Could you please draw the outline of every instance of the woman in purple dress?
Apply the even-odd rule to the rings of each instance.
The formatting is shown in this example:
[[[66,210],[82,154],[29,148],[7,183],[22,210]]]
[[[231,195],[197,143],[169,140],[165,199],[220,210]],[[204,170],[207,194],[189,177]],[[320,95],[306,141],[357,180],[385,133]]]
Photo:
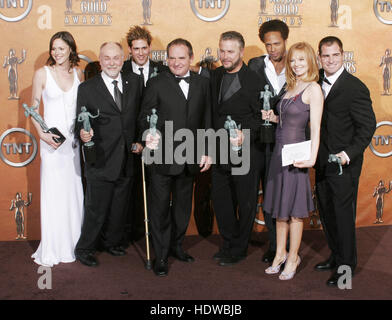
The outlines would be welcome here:
[[[301,260],[298,254],[303,230],[303,219],[309,216],[309,212],[314,210],[310,182],[307,168],[311,168],[315,163],[319,145],[320,127],[323,105],[323,96],[322,91],[318,83],[319,75],[315,52],[310,45],[304,42],[294,44],[289,50],[286,59],[286,70],[287,92],[277,106],[278,116],[271,111],[262,111],[262,118],[277,123],[276,142],[271,161],[264,198],[263,209],[276,219],[277,241],[277,249],[275,258],[271,266],[264,271],[268,274],[278,274],[282,266],[285,262],[285,267],[278,279],[283,280],[292,279]],[[311,145],[311,155],[309,160],[303,161],[294,161],[293,165],[282,166],[282,149],[284,145],[306,141],[305,130],[308,124],[310,119]],[[288,234],[290,234],[290,248],[289,253],[285,252]]]

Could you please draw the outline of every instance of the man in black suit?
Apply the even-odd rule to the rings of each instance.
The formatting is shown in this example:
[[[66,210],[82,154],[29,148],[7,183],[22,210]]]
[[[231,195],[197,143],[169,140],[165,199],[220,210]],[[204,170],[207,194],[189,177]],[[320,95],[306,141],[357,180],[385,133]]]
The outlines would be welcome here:
[[[270,101],[271,108],[275,109],[278,101],[284,95],[286,82],[285,69],[286,45],[289,33],[289,29],[287,25],[280,20],[270,20],[262,24],[259,29],[259,38],[263,43],[268,54],[250,59],[248,65],[250,69],[256,72],[259,76],[262,89],[267,84],[274,95]],[[262,261],[269,263],[273,261],[276,251],[276,222],[269,213],[263,211],[265,223],[268,231],[269,247],[262,257]],[[258,147],[262,150],[263,154],[259,162],[259,170],[258,174],[261,179],[263,192],[265,190],[270,160],[274,145],[273,143],[258,143]],[[275,124],[273,130],[275,129]]]
[[[370,142],[376,127],[376,121],[368,88],[357,78],[347,72],[343,65],[343,44],[337,37],[326,37],[319,42],[319,58],[323,68],[320,72],[320,77],[325,98],[321,127],[319,152],[316,164],[316,188],[319,205],[320,216],[331,254],[328,260],[314,266],[317,271],[330,270],[335,270],[326,283],[330,286],[336,286],[340,277],[345,270],[338,270],[341,265],[350,268],[353,275],[357,262],[355,228],[356,210],[358,186],[363,160],[363,153]],[[344,172],[340,175],[338,163],[328,161],[330,154],[338,156]]]
[[[76,122],[75,131],[84,143],[93,140],[96,150],[96,163],[85,163],[85,174],[87,185],[86,189],[84,218],[81,235],[75,249],[76,258],[83,264],[95,267],[98,263],[94,255],[99,240],[106,251],[115,256],[125,255],[125,251],[120,247],[126,215],[126,207],[130,197],[130,189],[133,172],[133,153],[141,153],[142,145],[136,143],[136,126],[143,85],[139,77],[133,74],[124,75],[120,74],[124,59],[123,49],[119,43],[108,42],[102,45],[100,49],[99,61],[103,72],[79,85],[77,101],[77,115],[84,105],[90,113],[94,115],[99,111],[99,116],[92,121],[90,132],[86,132],[81,126],[80,122]]]
[[[223,243],[219,250],[214,256],[221,266],[232,265],[240,261],[246,257],[248,244],[254,222],[256,211],[258,187],[257,163],[261,160],[261,152],[256,146],[256,141],[259,136],[259,130],[261,123],[261,105],[258,98],[262,88],[257,74],[248,68],[243,61],[245,43],[241,34],[234,31],[222,33],[219,43],[220,58],[222,66],[211,72],[211,90],[213,105],[213,127],[216,131],[224,128],[228,115],[239,125],[241,124],[241,130],[237,130],[237,141],[230,140],[233,145],[240,145],[244,143],[242,155],[249,154],[248,170],[239,174],[235,174],[235,166],[232,161],[226,161],[223,157],[223,153],[217,153],[217,162],[212,169],[212,195],[213,205],[217,220],[219,231],[223,239]],[[242,129],[250,130],[250,136],[245,136]],[[244,139],[248,139],[247,148]],[[228,146],[230,153],[233,149]]]
[[[163,71],[168,71],[167,67],[161,63],[153,61],[150,58],[152,38],[151,33],[144,27],[136,26],[132,26],[129,30],[126,37],[128,45],[128,49],[131,56],[130,60],[125,61],[123,67],[122,71],[125,73],[133,72],[141,76],[144,81],[144,85],[146,85],[147,81],[152,77]]]
[[[142,132],[147,133],[145,154],[148,164],[149,149],[155,149],[153,159],[158,159],[158,154],[162,152],[162,162],[157,161],[148,167],[149,175],[148,196],[148,211],[150,216],[152,241],[155,253],[154,273],[159,276],[165,276],[168,272],[168,256],[170,252],[175,258],[185,262],[191,262],[195,259],[184,251],[182,246],[191,213],[194,175],[199,172],[203,172],[209,170],[211,159],[205,154],[198,156],[197,151],[197,145],[205,143],[204,138],[198,139],[197,134],[197,129],[207,129],[211,127],[211,115],[209,83],[207,79],[188,70],[193,59],[193,50],[191,44],[185,39],[175,39],[167,45],[168,63],[170,72],[164,72],[149,80],[143,96],[142,108],[139,118],[139,124]],[[150,132],[147,117],[151,115],[154,108],[158,117],[155,135]],[[181,154],[176,154],[176,148],[185,144],[190,144],[190,149],[186,148]],[[184,128],[193,136],[195,143],[181,135]],[[172,130],[174,134],[180,133],[182,139],[173,141],[173,136],[167,133]],[[169,211],[170,197],[172,201],[172,209]],[[190,158],[190,152],[194,150],[194,156]]]

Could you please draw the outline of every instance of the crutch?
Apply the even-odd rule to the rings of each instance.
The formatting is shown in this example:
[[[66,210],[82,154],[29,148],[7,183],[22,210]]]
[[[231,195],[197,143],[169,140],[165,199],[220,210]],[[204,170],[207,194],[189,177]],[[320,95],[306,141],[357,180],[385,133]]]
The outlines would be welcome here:
[[[145,171],[144,160],[143,156],[141,157],[142,167],[143,188],[144,209],[144,217],[145,227],[146,247],[147,257],[146,266],[145,264],[146,269],[151,270],[152,266],[150,255],[149,234],[149,229],[148,225],[149,219],[148,221],[147,205],[146,188]]]

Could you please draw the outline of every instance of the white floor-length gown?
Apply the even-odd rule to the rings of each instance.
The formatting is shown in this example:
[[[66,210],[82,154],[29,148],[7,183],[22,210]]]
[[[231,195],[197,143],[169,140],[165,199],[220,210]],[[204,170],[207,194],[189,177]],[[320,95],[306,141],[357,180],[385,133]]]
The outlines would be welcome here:
[[[74,76],[73,86],[69,91],[65,92],[58,86],[49,68],[45,66],[46,74],[46,84],[42,94],[44,109],[44,120],[49,128],[56,127],[66,138],[65,142],[56,150],[41,140],[40,147],[41,164],[40,169],[40,194],[41,216],[41,241],[37,251],[31,256],[37,264],[51,267],[62,262],[71,262],[75,261],[74,249],[81,233],[81,227],[83,216],[83,191],[81,179],[81,172],[79,150],[79,145],[72,132],[76,114],[76,102],[78,86],[80,82],[75,69],[73,70]]]

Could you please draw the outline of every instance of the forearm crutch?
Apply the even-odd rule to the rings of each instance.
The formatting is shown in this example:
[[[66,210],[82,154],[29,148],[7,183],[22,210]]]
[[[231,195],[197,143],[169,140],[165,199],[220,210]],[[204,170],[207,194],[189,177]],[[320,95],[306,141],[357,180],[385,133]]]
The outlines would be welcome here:
[[[148,221],[147,204],[146,188],[145,171],[144,161],[143,157],[141,157],[142,167],[143,188],[144,211],[145,232],[146,241],[146,245],[147,259],[145,267],[149,270],[152,268],[152,265],[150,257],[149,233],[149,229],[148,225],[149,219]]]

